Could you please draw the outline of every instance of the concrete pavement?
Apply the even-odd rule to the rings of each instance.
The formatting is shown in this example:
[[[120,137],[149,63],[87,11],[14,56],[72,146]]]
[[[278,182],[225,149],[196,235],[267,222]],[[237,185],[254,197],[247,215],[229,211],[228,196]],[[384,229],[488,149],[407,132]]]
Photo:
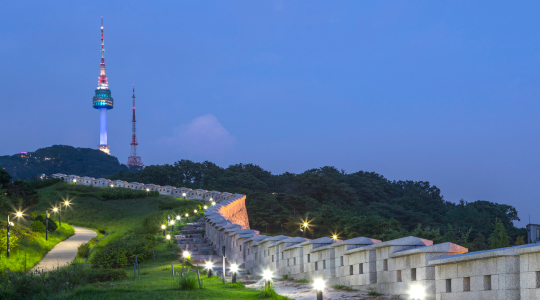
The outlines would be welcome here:
[[[74,235],[59,243],[45,255],[42,259],[32,270],[47,271],[53,270],[59,266],[62,267],[72,262],[77,257],[77,250],[80,245],[89,241],[93,238],[97,236],[97,233],[88,229],[74,226],[75,231]]]

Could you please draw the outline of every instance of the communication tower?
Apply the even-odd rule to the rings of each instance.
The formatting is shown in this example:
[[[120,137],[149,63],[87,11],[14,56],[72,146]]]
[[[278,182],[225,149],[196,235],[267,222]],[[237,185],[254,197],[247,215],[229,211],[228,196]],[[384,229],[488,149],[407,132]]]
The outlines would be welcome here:
[[[107,110],[113,109],[113,99],[109,87],[106,75],[104,54],[105,52],[104,48],[103,25],[103,16],[101,19],[101,53],[100,74],[97,87],[95,91],[95,95],[93,98],[93,108],[100,110],[100,144],[98,145],[98,149],[110,155],[109,145],[107,143]]]
[[[135,105],[135,101],[134,84],[133,86],[133,93],[132,100],[133,98],[132,117],[132,135],[131,150],[130,155],[126,164],[128,167],[143,168],[144,168],[144,165],[141,160],[140,156],[138,156],[138,152],[137,148],[138,144],[136,134],[136,126]]]

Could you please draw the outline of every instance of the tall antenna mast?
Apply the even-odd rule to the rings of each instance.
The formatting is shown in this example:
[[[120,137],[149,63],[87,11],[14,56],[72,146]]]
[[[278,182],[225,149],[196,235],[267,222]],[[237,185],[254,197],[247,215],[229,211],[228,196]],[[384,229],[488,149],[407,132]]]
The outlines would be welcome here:
[[[140,169],[144,168],[144,165],[141,160],[140,156],[138,156],[138,152],[137,148],[138,144],[136,136],[136,130],[135,99],[134,84],[133,87],[133,93],[132,97],[133,101],[132,112],[132,134],[131,151],[130,155],[126,164],[128,167],[133,168],[132,167]]]

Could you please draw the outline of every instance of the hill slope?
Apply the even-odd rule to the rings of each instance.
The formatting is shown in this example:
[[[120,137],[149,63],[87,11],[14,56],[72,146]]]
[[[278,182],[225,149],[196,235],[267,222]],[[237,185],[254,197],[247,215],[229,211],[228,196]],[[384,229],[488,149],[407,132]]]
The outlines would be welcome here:
[[[42,174],[49,175],[56,173],[73,174],[81,176],[88,176],[97,178],[116,173],[122,170],[126,171],[129,169],[124,165],[119,163],[118,158],[106,154],[96,149],[84,148],[76,148],[71,146],[61,145],[56,145],[39,149],[33,152],[22,154],[8,155],[0,156],[0,166],[12,175],[14,179],[30,179]]]

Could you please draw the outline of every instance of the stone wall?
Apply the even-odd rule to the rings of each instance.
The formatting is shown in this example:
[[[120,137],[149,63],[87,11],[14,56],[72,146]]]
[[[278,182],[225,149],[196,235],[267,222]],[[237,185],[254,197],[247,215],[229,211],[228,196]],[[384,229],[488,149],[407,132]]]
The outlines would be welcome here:
[[[145,189],[157,190],[166,195],[182,196],[186,198],[214,202],[205,213],[206,235],[216,253],[221,254],[224,246],[228,263],[235,262],[255,276],[261,275],[264,270],[271,270],[276,278],[286,275],[294,279],[324,279],[327,285],[341,284],[360,290],[372,290],[406,299],[415,296],[419,299],[439,300],[484,299],[540,299],[540,245],[533,244],[468,253],[468,249],[452,243],[445,243],[433,245],[432,241],[414,237],[407,237],[383,242],[378,240],[362,237],[342,241],[326,237],[311,240],[300,237],[277,236],[273,237],[262,235],[257,231],[249,229],[249,221],[245,205],[246,195],[182,188],[143,185]],[[89,185],[93,182],[101,186],[123,186],[141,189],[140,184],[114,181],[109,183],[101,179],[83,178],[74,175],[54,174],[53,177],[62,178],[66,181]],[[421,296],[413,291],[422,291]]]

